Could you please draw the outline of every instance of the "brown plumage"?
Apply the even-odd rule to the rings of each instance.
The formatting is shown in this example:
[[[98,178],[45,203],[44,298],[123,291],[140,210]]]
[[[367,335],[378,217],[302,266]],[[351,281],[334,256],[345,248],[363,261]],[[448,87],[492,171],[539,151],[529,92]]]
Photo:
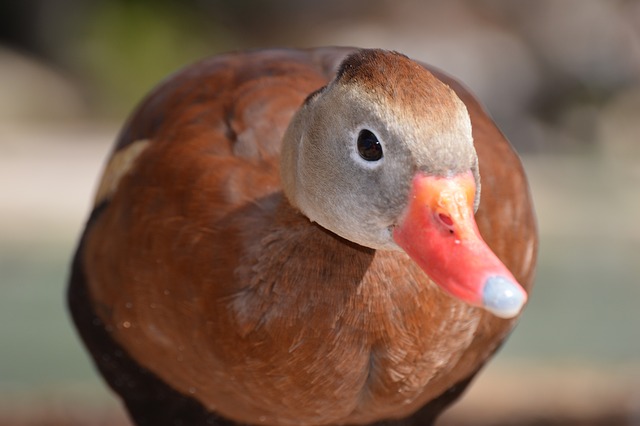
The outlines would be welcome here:
[[[96,204],[76,254],[68,297],[74,320],[102,375],[123,399],[137,424],[236,424],[299,425],[366,424],[404,419],[402,424],[428,425],[463,389],[511,330],[515,320],[499,318],[482,308],[484,302],[455,298],[432,282],[419,260],[413,261],[400,247],[399,228],[404,227],[412,176],[417,173],[442,179],[467,173],[472,182],[482,176],[482,194],[475,219],[483,239],[526,291],[530,288],[538,243],[526,179],[517,155],[475,99],[452,78],[392,52],[325,48],[308,50],[271,50],[221,55],[194,65],[168,79],[143,102],[121,133],[96,196]],[[355,130],[367,123],[382,141],[383,166],[339,153],[352,122]],[[477,160],[470,143],[459,142],[467,130],[465,107],[469,114]],[[478,191],[466,203],[478,202]]]

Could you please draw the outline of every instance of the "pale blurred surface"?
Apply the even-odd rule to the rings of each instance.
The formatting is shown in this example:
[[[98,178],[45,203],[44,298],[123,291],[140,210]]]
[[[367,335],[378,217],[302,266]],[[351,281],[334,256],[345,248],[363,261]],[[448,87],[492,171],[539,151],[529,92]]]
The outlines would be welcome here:
[[[459,403],[441,420],[441,425],[640,425],[640,110],[640,2],[619,0],[511,1],[329,1],[229,2],[214,1],[172,2],[121,1],[85,3],[71,0],[30,1],[0,6],[0,15],[7,11],[16,14],[12,27],[0,19],[0,170],[0,425],[128,425],[125,414],[96,374],[71,325],[63,300],[69,263],[104,160],[124,118],[142,95],[164,76],[198,58],[227,50],[272,46],[350,45],[391,48],[438,66],[461,79],[479,96],[523,157],[534,196],[541,236],[540,260],[535,289],[520,324],[504,347]],[[75,14],[62,14],[65,6]]]

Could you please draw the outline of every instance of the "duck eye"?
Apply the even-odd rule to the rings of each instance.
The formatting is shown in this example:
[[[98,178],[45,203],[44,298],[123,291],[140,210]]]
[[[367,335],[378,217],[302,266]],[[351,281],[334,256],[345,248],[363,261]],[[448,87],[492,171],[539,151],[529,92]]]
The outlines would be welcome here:
[[[359,154],[364,160],[369,161],[377,161],[381,159],[383,155],[382,147],[377,137],[370,131],[366,129],[362,129],[359,134],[357,141],[357,146]]]

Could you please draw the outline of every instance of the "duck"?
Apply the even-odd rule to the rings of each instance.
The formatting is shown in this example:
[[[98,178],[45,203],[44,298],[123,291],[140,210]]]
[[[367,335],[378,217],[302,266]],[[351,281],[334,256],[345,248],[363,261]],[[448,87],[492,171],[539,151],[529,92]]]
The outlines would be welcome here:
[[[533,281],[538,241],[531,196],[521,160],[480,103],[461,83],[440,70],[391,50],[337,47],[270,49],[224,53],[195,63],[167,78],[142,101],[124,126],[106,162],[91,211],[72,263],[67,300],[73,322],[98,371],[123,403],[136,425],[429,425],[460,395],[512,331],[527,302]]]

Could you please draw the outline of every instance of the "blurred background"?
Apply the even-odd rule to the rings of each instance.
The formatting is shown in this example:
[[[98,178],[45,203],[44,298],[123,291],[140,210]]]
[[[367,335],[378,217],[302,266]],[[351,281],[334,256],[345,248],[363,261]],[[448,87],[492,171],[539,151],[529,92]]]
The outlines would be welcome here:
[[[640,0],[457,0],[437,1],[403,0],[183,0],[7,0],[0,2],[0,425],[129,425],[121,406],[98,378],[71,325],[63,300],[70,260],[86,216],[100,169],[122,122],[141,97],[163,77],[200,58],[230,50],[276,46],[350,45],[393,49],[442,68],[468,85],[480,98],[521,155],[530,179],[539,221],[541,243],[535,292],[517,330],[462,400],[441,420],[440,425],[640,425],[640,38]]]

